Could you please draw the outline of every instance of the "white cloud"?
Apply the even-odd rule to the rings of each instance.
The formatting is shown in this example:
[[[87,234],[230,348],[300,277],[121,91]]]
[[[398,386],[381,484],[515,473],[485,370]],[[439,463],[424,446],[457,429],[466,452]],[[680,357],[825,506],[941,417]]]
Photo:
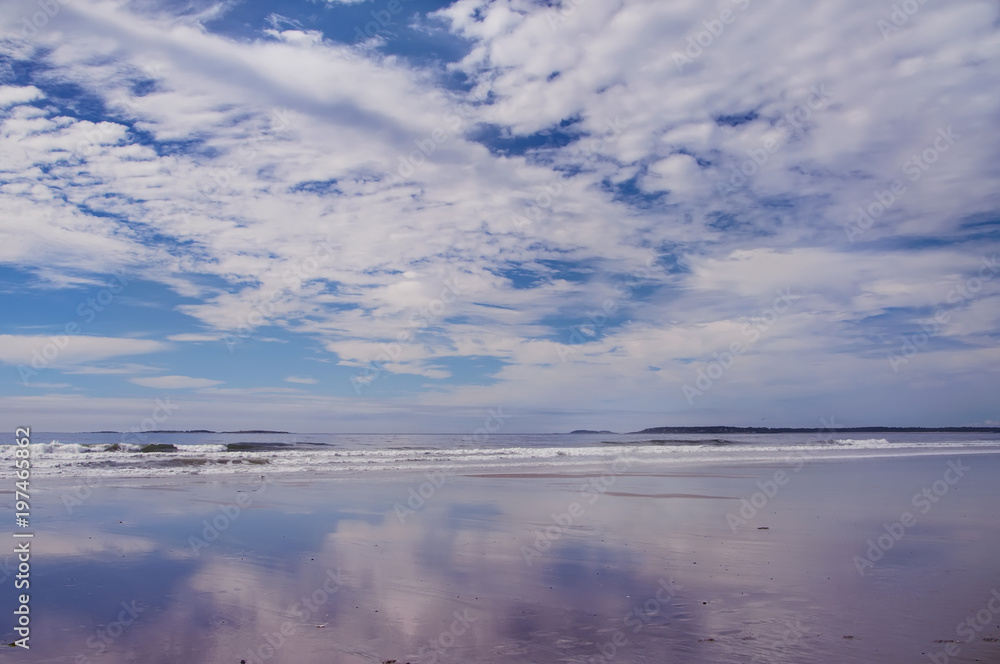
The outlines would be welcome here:
[[[167,349],[168,345],[158,341],[141,339],[76,335],[6,335],[0,335],[0,362],[15,365],[27,365],[32,366],[34,362],[41,367],[64,366],[121,356],[153,353]]]
[[[797,305],[726,379],[745,386],[757,369],[777,386],[795,382],[789,359],[820,369],[823,388],[839,394],[884,360],[887,339],[922,315],[891,312],[932,310],[997,247],[988,224],[970,231],[969,219],[992,219],[999,206],[995,90],[1000,89],[995,4],[977,0],[926,6],[902,29],[884,40],[876,25],[882,9],[854,0],[832,13],[821,7],[755,0],[683,68],[675,57],[718,11],[701,3],[646,1],[564,3],[562,9],[524,0],[459,0],[437,14],[470,43],[470,54],[451,68],[468,77],[471,93],[440,85],[440,72],[273,21],[257,39],[229,40],[189,19],[139,16],[110,3],[70,3],[36,39],[40,87],[0,88],[0,263],[33,266],[48,288],[82,285],[84,276],[127,266],[141,279],[165,285],[186,299],[177,309],[197,323],[168,341],[210,342],[244,330],[256,341],[299,335],[340,367],[363,368],[400,342],[380,371],[454,382],[408,398],[466,403],[620,407],[677,403],[678,387],[701,361],[736,338],[743,323],[771,304],[776,289],[793,289]],[[998,279],[955,312],[941,334],[957,345],[950,358],[963,367],[994,360],[983,349],[998,325],[992,313]],[[523,155],[492,151],[467,137],[483,121],[514,138],[566,124],[583,139]],[[76,119],[43,96],[44,83],[71,82],[101,98],[116,114],[104,122]],[[477,356],[503,362],[489,385],[460,386],[443,359]],[[896,179],[907,188],[855,243],[843,229]],[[904,167],[950,126],[958,137],[914,182]],[[614,283],[645,264],[649,254],[665,256],[642,278],[643,293],[616,295]],[[588,321],[610,300],[617,319],[572,345],[569,330]],[[126,121],[157,141],[195,141],[191,151],[132,144]],[[15,341],[0,349],[0,361],[22,362],[31,345]],[[132,352],[88,341],[97,345],[74,363]],[[144,97],[132,93],[137,79],[156,83]],[[907,371],[936,372],[941,355]],[[800,393],[762,388],[753,393],[781,397]],[[0,18],[0,29],[16,30],[12,17]]]
[[[224,336],[220,334],[190,333],[178,334],[170,335],[166,338],[171,341],[184,342],[214,342],[222,340]]]
[[[223,381],[177,375],[170,375],[166,376],[135,378],[129,379],[129,382],[140,386],[161,389],[177,389],[200,388],[210,387],[221,384]]]
[[[80,375],[134,375],[138,373],[157,373],[162,371],[161,367],[131,363],[113,365],[95,366],[76,365],[62,369],[63,374]]]
[[[39,89],[34,86],[0,86],[0,107],[5,107],[17,104],[22,104],[43,98],[44,94]]]
[[[286,382],[301,384],[317,384],[319,381],[316,379],[309,377],[305,377],[289,376],[285,378]]]

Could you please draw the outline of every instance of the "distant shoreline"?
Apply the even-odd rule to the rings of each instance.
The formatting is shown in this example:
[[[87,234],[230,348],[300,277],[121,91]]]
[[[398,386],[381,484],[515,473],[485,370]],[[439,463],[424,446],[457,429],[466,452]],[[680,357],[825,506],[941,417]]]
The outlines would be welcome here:
[[[805,433],[820,433],[824,432],[833,433],[1000,433],[1000,427],[887,427],[883,426],[865,427],[846,427],[833,429],[820,427],[812,428],[789,428],[714,426],[688,427],[656,427],[628,433],[633,434],[690,434],[694,433],[715,434],[725,433],[746,434]]]

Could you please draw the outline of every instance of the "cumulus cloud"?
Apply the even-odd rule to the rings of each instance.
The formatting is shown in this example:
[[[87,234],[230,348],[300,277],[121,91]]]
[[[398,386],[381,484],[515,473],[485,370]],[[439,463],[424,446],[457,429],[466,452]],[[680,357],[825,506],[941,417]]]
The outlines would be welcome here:
[[[13,105],[22,104],[42,98],[44,96],[40,90],[33,86],[0,86],[0,107],[5,107]]]
[[[320,25],[272,15],[243,39],[221,30],[219,7],[173,17],[168,8],[81,1],[68,4],[29,39],[17,37],[29,2],[0,19],[7,61],[0,98],[0,262],[33,275],[33,288],[80,288],[95,275],[122,269],[171,293],[159,296],[188,327],[163,331],[180,359],[215,341],[218,357],[254,352],[264,340],[293,341],[303,357],[326,362],[339,373],[325,384],[379,391],[391,375],[407,387],[383,397],[427,405],[521,403],[526,408],[645,408],[652,412],[692,412],[680,389],[698,367],[730,344],[786,290],[795,306],[768,329],[704,402],[725,414],[788,403],[806,392],[857,407],[846,395],[864,373],[867,392],[897,383],[894,411],[903,412],[918,381],[901,385],[885,359],[904,338],[939,313],[946,314],[922,360],[906,369],[933,382],[942,370],[977,394],[980,372],[995,369],[997,283],[992,276],[967,296],[953,296],[997,251],[998,8],[982,0],[923,6],[903,26],[883,27],[891,9],[855,0],[832,9],[762,0],[713,4],[643,0],[546,4],[520,0],[457,0],[417,21],[425,36],[461,40],[465,52],[454,61],[396,56],[382,44],[351,45]],[[77,355],[70,364],[168,348],[164,342],[120,339]],[[212,387],[220,381],[163,375],[130,379],[143,387]],[[12,329],[0,360],[21,363],[33,346],[25,329]],[[814,371],[807,387],[790,366]],[[326,13],[355,2],[327,0]],[[317,384],[292,374],[283,381]],[[151,331],[135,318],[132,330]]]

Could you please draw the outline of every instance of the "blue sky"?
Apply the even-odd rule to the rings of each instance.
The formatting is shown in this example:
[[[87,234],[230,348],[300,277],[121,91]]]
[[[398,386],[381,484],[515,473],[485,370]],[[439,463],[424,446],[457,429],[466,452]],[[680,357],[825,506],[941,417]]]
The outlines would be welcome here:
[[[0,13],[0,415],[6,428],[27,424],[44,431],[131,429],[168,401],[174,407],[157,428],[272,428],[301,431],[472,431],[501,408],[508,432],[704,424],[819,426],[822,417],[853,426],[999,424],[1000,240],[1000,13],[994,2],[801,4],[765,0],[565,2],[372,0],[131,2],[16,0]]]

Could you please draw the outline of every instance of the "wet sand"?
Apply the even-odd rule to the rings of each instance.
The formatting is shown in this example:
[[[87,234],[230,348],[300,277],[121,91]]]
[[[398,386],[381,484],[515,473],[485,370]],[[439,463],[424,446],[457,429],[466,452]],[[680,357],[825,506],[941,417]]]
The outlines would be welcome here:
[[[106,663],[402,662],[929,662],[1000,662],[1000,599],[991,601],[1000,584],[1000,455],[815,461],[798,466],[732,465],[678,469],[624,464],[571,473],[444,475],[374,473],[347,479],[308,475],[246,479],[118,480],[71,492],[79,483],[40,482],[33,497],[32,650],[5,648],[4,661]],[[14,600],[4,593],[5,613],[10,616]],[[10,620],[1,627],[11,641]]]

